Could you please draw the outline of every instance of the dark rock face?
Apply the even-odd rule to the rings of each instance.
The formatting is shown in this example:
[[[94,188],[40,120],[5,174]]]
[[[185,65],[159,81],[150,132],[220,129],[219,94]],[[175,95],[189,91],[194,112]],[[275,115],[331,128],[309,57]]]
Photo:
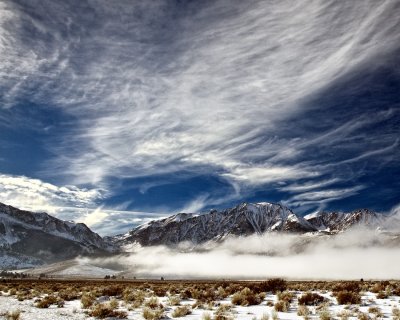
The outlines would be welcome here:
[[[304,217],[298,216],[289,209],[279,204],[264,203],[243,203],[233,208],[220,211],[213,210],[206,214],[199,215],[184,213],[180,213],[161,220],[155,220],[132,230],[127,234],[114,237],[113,241],[118,245],[124,245],[134,243],[138,243],[145,246],[154,245],[174,245],[187,241],[194,244],[198,244],[210,241],[220,241],[230,235],[243,236],[254,234],[262,234],[266,232],[307,233],[324,233],[335,234],[358,224],[369,226],[379,225],[384,217],[368,210],[359,210],[348,213],[326,213],[322,212]]]
[[[93,232],[85,225],[81,223],[75,223],[63,221],[44,213],[37,213],[21,210],[0,203],[0,267],[20,267],[44,264],[72,258],[81,255],[105,253],[112,250],[112,247],[108,244],[97,234]]]

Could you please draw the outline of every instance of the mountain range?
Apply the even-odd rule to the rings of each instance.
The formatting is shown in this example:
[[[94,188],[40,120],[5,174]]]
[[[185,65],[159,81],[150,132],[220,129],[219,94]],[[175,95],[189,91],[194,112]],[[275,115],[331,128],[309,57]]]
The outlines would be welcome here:
[[[113,237],[113,242],[118,246],[122,246],[135,243],[145,246],[154,245],[174,245],[186,241],[196,244],[200,244],[209,241],[220,241],[229,236],[247,236],[253,234],[262,234],[268,232],[300,233],[331,234],[342,232],[356,225],[360,225],[372,227],[378,227],[384,224],[386,217],[382,215],[366,209],[356,210],[348,213],[334,212],[320,212],[308,215],[303,217],[295,214],[292,210],[280,204],[263,202],[259,203],[242,203],[235,207],[219,211],[214,209],[205,214],[197,214],[179,213],[164,219],[154,220],[135,228],[126,234]]]
[[[11,267],[22,268],[50,263],[62,260],[73,258],[79,255],[100,255],[109,253],[114,251],[114,247],[97,234],[92,231],[83,223],[75,223],[61,220],[51,216],[43,212],[33,212],[22,210],[0,203],[0,267]]]
[[[183,242],[189,242],[195,245],[211,241],[222,241],[228,237],[237,237],[270,232],[318,235],[335,235],[358,225],[374,228],[383,228],[389,217],[366,209],[357,210],[346,213],[340,212],[319,212],[302,217],[283,205],[265,202],[258,203],[242,203],[232,208],[223,210],[212,210],[204,214],[180,213],[162,219],[154,220],[134,228],[126,234],[102,238],[88,228],[85,224],[65,221],[56,218],[42,212],[33,212],[22,210],[0,203],[0,267],[7,268],[23,268],[51,263],[65,260],[80,256],[100,256],[123,252],[125,247],[134,244],[145,246],[161,245],[174,246]]]

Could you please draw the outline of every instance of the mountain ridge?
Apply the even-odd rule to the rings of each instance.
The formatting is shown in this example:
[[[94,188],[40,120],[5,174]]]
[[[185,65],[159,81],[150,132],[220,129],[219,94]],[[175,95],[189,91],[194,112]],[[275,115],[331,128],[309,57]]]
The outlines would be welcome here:
[[[347,213],[333,212],[322,212],[303,217],[294,213],[292,210],[281,204],[265,202],[253,203],[244,202],[234,207],[218,211],[214,209],[205,214],[179,213],[166,218],[151,221],[135,228],[125,234],[112,237],[112,241],[119,246],[134,243],[146,246],[151,245],[175,245],[181,242],[187,241],[198,244],[210,241],[220,241],[229,235],[244,236],[252,234],[262,234],[266,232],[309,233],[316,233],[335,234],[346,230],[356,225],[361,224],[372,227],[380,225],[385,220],[384,216],[367,209],[359,209]]]
[[[84,224],[64,221],[43,212],[31,212],[0,203],[0,267],[23,266],[38,265],[67,259],[75,257],[79,255],[103,254],[114,251],[113,245],[109,244],[100,236]]]
[[[124,251],[129,245],[136,244],[143,246],[163,245],[168,246],[175,246],[184,242],[189,242],[195,246],[210,241],[220,242],[229,237],[240,237],[256,234],[261,235],[268,232],[319,235],[334,235],[345,231],[355,226],[360,225],[372,228],[386,228],[389,217],[366,209],[360,209],[349,212],[320,212],[303,216],[298,215],[282,204],[265,202],[253,203],[244,202],[234,207],[220,210],[213,209],[206,213],[199,214],[193,213],[178,213],[162,219],[154,220],[134,228],[126,234],[106,237],[101,237],[84,224],[64,221],[42,212],[33,212],[22,210],[0,203],[0,254],[1,260],[0,267],[25,267],[41,265],[74,258],[81,255],[101,255]]]

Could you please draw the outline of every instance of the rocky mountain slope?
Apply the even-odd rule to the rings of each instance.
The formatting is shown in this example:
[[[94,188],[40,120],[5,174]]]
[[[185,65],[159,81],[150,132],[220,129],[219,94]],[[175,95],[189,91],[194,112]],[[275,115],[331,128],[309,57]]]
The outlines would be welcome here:
[[[104,253],[112,251],[112,246],[104,241],[99,235],[91,231],[85,224],[79,223],[74,223],[60,220],[45,213],[36,213],[22,210],[0,203],[0,267],[23,267],[36,265],[63,260],[75,257],[79,255]]]
[[[155,220],[135,228],[125,235],[116,236],[113,239],[116,244],[121,246],[134,243],[138,243],[142,245],[173,245],[185,241],[198,244],[213,240],[221,240],[229,235],[242,236],[256,233],[261,234],[266,232],[307,233],[316,233],[335,234],[356,225],[361,224],[368,226],[378,226],[384,220],[383,216],[364,209],[347,213],[323,212],[303,217],[297,215],[285,206],[278,204],[264,202],[260,203],[243,203],[233,208],[220,211],[213,210],[208,213],[199,215],[184,213],[180,213],[161,220]]]
[[[0,268],[22,268],[46,264],[71,259],[80,255],[91,255],[106,254],[133,244],[139,244],[143,246],[160,245],[173,246],[182,242],[189,242],[195,245],[204,243],[208,241],[221,241],[230,236],[244,236],[269,232],[280,232],[307,235],[334,235],[357,225],[367,226],[373,228],[382,227],[387,231],[388,217],[365,209],[347,213],[331,212],[322,212],[301,217],[288,208],[280,204],[263,203],[243,203],[233,208],[222,210],[213,210],[203,214],[179,213],[164,219],[155,220],[135,228],[126,234],[112,237],[102,238],[83,224],[63,221],[44,213],[35,213],[18,209],[0,203]]]

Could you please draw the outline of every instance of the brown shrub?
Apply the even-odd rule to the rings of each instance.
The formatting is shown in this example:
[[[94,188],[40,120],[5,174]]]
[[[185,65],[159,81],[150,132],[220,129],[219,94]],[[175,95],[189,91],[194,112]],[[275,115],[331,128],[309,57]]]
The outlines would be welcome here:
[[[82,308],[86,309],[92,306],[95,301],[96,301],[96,297],[91,293],[84,293],[81,298],[81,302]]]
[[[342,305],[345,304],[360,304],[361,302],[361,297],[359,293],[358,292],[344,291],[338,291],[340,292],[335,292],[334,294],[336,297],[338,304]]]
[[[8,311],[5,315],[5,319],[8,320],[19,320],[21,316],[21,311],[19,310],[15,310],[13,311]]]
[[[142,315],[144,319],[149,320],[156,320],[163,319],[164,317],[164,309],[160,308],[156,309],[151,309],[147,307],[146,306],[143,310]]]
[[[45,297],[41,299],[39,299],[36,303],[36,307],[41,308],[48,308],[50,305],[55,304],[59,301],[58,300],[57,297],[53,295],[50,295]]]
[[[252,291],[248,288],[247,287],[242,290],[243,291],[237,292],[232,296],[232,301],[231,299],[232,304],[245,306],[250,305],[257,305],[261,303],[265,297],[265,294],[262,293],[258,294]]]
[[[294,299],[294,295],[295,296],[293,292],[285,291],[281,292],[278,292],[277,296],[278,300],[281,300],[286,301],[290,303]]]
[[[306,305],[299,305],[297,312],[298,317],[299,316],[308,317],[310,313],[310,311]]]
[[[337,284],[333,287],[333,293],[343,291],[354,292],[359,293],[361,289],[360,284],[360,282],[350,281],[346,281],[348,282],[341,282]]]
[[[186,305],[182,306],[180,306],[176,307],[172,313],[172,317],[175,318],[179,317],[183,317],[192,313],[192,311],[190,307]]]
[[[287,281],[281,278],[273,278],[275,279],[270,279],[260,284],[263,291],[268,292],[277,293],[275,292],[281,291],[281,292],[287,289]]]
[[[121,318],[119,319],[127,318],[127,313],[123,311],[118,311],[111,307],[109,303],[100,303],[102,304],[97,304],[93,306],[93,307],[89,312],[90,316],[102,319],[109,318]]]
[[[301,305],[306,305],[311,306],[318,305],[324,302],[325,300],[326,299],[322,296],[316,293],[307,292],[301,296],[298,300],[298,303]]]
[[[287,312],[289,308],[289,303],[288,301],[280,300],[275,303],[274,308],[277,312]]]
[[[111,286],[107,286],[102,288],[101,293],[101,295],[106,296],[122,296],[123,290],[124,292],[124,287],[121,285],[113,285]]]
[[[145,307],[147,307],[151,309],[155,309],[163,307],[161,303],[160,305],[158,298],[156,297],[152,297],[149,299],[144,303]]]

